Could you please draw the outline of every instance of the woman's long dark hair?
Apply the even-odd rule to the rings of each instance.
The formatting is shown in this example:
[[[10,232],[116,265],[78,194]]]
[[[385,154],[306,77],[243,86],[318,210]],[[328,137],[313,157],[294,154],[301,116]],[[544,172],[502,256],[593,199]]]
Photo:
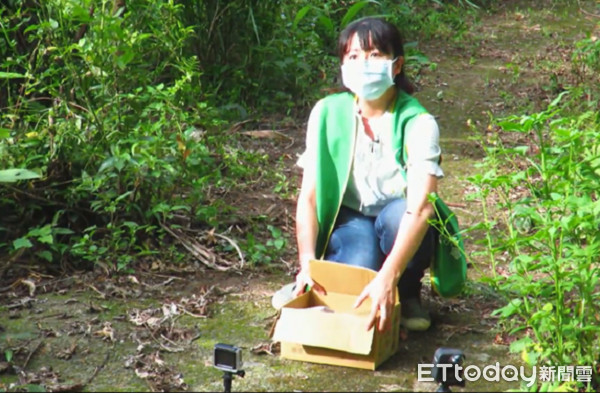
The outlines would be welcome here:
[[[341,33],[338,42],[338,55],[341,62],[348,51],[352,37],[357,34],[362,50],[370,50],[375,48],[386,54],[391,54],[393,58],[400,56],[404,56],[404,48],[402,36],[396,26],[380,18],[366,17],[355,21],[349,24]],[[414,93],[415,89],[413,85],[408,79],[405,73],[403,64],[401,72],[395,77],[394,82],[397,87],[409,94]]]

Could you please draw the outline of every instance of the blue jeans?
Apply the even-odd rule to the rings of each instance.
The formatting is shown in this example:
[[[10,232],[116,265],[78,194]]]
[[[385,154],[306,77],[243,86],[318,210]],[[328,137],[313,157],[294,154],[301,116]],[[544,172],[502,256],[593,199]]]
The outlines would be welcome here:
[[[377,217],[368,217],[352,209],[342,206],[338,216],[325,253],[325,259],[332,261],[368,268],[372,270],[379,271],[387,255],[392,249],[400,223],[406,209],[406,199],[395,199],[383,208]],[[421,280],[424,275],[424,270],[429,267],[432,256],[433,257],[435,229],[430,226],[420,246],[413,257],[409,262],[398,283],[399,294],[401,299],[405,299],[419,297],[421,288]]]

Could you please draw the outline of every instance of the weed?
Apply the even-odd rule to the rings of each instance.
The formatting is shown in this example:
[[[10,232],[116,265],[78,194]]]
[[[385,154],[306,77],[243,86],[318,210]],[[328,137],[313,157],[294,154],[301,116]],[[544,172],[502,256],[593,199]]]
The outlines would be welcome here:
[[[511,346],[511,351],[521,353],[523,358],[532,365],[562,365],[569,364],[590,365],[595,369],[600,358],[600,330],[597,317],[600,311],[600,271],[596,261],[600,246],[597,218],[600,212],[596,191],[600,185],[599,133],[594,114],[590,112],[574,115],[565,114],[559,105],[565,98],[564,92],[542,112],[529,115],[513,116],[498,121],[499,134],[493,145],[486,144],[486,162],[487,172],[470,177],[469,181],[474,185],[484,213],[483,223],[477,226],[487,231],[484,242],[494,274],[492,282],[507,298],[508,304],[494,312],[511,328],[510,333],[525,332],[526,334]],[[497,201],[495,220],[488,213],[487,201],[492,194]],[[502,260],[506,256],[509,275],[496,275],[496,267]],[[599,382],[596,374],[594,385]]]

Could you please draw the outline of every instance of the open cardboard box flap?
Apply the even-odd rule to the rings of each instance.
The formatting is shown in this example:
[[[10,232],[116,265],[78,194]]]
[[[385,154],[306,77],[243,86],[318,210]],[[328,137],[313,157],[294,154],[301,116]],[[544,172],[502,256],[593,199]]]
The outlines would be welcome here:
[[[359,354],[367,355],[371,352],[374,329],[366,330],[364,317],[345,313],[332,313],[318,306],[304,309],[283,308],[279,322],[275,328],[274,339],[278,341],[287,341],[312,346],[334,349]]]
[[[368,297],[359,308],[354,309],[353,305],[357,297],[368,283],[376,276],[376,272],[366,268],[351,266],[333,262],[313,260],[310,265],[312,279],[324,287],[328,295],[321,295],[312,290],[288,302],[282,309],[273,333],[273,340],[331,349],[362,355],[367,355],[373,350],[374,328],[366,330],[367,319],[371,308],[371,301]],[[395,303],[398,304],[398,296]]]
[[[325,288],[328,292],[332,292],[358,296],[367,284],[371,282],[375,277],[377,272],[366,268],[348,265],[340,263],[320,260],[312,260],[308,263],[310,264],[311,278]]]

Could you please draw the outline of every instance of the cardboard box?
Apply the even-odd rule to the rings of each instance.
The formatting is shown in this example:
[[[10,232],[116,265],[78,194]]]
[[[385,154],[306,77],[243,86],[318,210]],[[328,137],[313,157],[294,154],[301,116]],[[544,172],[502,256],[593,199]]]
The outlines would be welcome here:
[[[371,299],[367,298],[358,309],[353,309],[353,304],[366,285],[376,276],[376,272],[369,269],[333,262],[313,260],[310,264],[312,278],[327,290],[327,295],[323,296],[311,290],[284,305],[273,330],[272,339],[281,342],[281,357],[289,359],[374,370],[397,351],[399,342],[400,303],[397,292],[392,318],[391,328],[384,332],[378,331],[379,313],[374,327],[367,331],[366,327],[371,308]]]

